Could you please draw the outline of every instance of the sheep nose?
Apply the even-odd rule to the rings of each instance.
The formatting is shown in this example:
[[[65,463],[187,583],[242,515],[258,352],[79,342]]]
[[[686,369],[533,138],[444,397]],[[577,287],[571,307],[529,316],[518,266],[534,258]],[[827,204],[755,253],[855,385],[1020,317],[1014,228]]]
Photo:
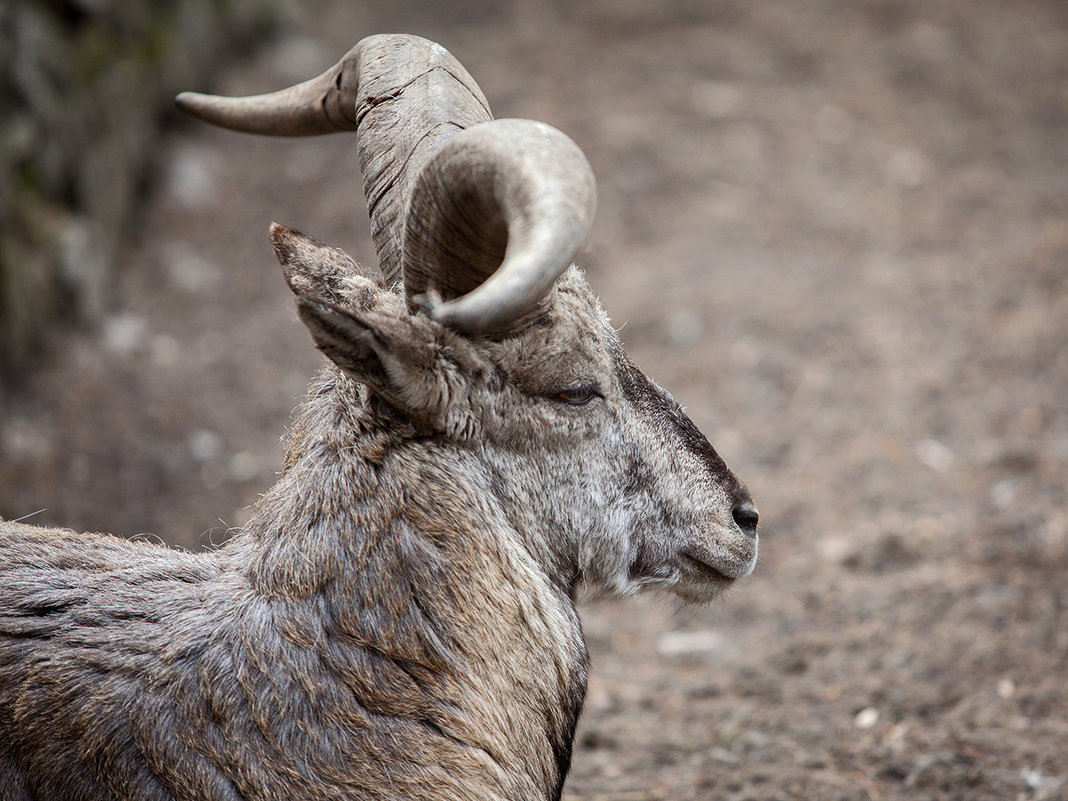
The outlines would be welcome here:
[[[751,539],[755,539],[757,535],[757,526],[759,518],[758,510],[750,500],[746,500],[736,504],[732,510],[732,515],[735,522],[745,535]]]

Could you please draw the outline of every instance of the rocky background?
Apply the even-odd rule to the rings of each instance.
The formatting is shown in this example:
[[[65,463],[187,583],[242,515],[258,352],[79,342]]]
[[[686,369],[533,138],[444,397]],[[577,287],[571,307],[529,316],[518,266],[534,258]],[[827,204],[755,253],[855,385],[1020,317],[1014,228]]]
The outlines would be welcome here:
[[[323,2],[321,10],[299,14],[276,39],[196,88],[235,93],[269,90],[319,73],[365,33],[418,32],[445,44],[479,80],[497,115],[540,118],[568,132],[588,154],[601,183],[598,222],[583,263],[636,361],[675,394],[751,489],[762,513],[762,559],[752,580],[720,604],[698,610],[641,598],[584,609],[594,672],[566,795],[571,801],[846,799],[1068,799],[1068,187],[1068,6],[1059,0],[896,0],[743,2],[739,0],[448,2]],[[155,142],[157,170],[115,255],[98,326],[51,329],[27,374],[0,397],[0,515],[205,547],[223,540],[278,469],[278,435],[319,358],[298,321],[265,237],[272,218],[371,259],[352,141],[342,136],[310,141],[256,139],[181,123]],[[196,60],[179,47],[165,61]]]

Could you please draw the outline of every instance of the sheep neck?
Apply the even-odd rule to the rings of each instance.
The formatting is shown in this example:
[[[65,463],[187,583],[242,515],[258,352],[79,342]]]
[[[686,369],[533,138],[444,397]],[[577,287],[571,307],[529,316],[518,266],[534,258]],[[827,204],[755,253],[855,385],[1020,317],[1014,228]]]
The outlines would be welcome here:
[[[435,759],[453,760],[460,775],[491,776],[507,798],[558,798],[570,759],[571,741],[585,690],[587,655],[576,611],[567,593],[549,578],[500,511],[461,451],[393,426],[381,426],[370,402],[353,403],[352,386],[329,372],[314,383],[308,400],[298,412],[287,444],[284,471],[277,485],[258,503],[243,540],[255,543],[251,553],[240,547],[253,588],[283,613],[277,617],[296,629],[281,636],[309,648],[325,648],[339,678],[357,697],[363,709],[436,741]]]

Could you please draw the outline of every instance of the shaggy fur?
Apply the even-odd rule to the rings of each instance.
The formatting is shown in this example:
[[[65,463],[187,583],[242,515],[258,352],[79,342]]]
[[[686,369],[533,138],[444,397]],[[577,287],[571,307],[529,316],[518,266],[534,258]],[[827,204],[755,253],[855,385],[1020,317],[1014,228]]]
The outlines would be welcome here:
[[[471,339],[408,309],[403,297],[339,252],[277,226],[271,234],[303,320],[332,363],[315,379],[289,433],[281,479],[257,503],[247,527],[216,552],[193,554],[106,536],[0,522],[0,799],[161,799],[559,799],[570,759],[571,743],[586,684],[587,657],[574,601],[576,595],[619,595],[650,587],[705,602],[751,570],[756,557],[755,519],[748,493],[672,399],[632,366],[581,274],[572,267],[559,281],[528,326],[505,337]]]

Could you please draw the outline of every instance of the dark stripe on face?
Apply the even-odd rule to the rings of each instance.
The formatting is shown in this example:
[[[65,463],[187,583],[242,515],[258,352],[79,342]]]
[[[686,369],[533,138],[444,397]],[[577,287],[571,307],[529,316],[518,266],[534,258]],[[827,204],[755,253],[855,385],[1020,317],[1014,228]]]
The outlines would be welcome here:
[[[665,438],[673,438],[702,461],[717,483],[721,485],[735,502],[749,501],[749,493],[728,467],[707,439],[671,396],[652,382],[629,358],[621,349],[617,349],[615,355],[616,371],[624,396],[655,425],[662,430]]]

